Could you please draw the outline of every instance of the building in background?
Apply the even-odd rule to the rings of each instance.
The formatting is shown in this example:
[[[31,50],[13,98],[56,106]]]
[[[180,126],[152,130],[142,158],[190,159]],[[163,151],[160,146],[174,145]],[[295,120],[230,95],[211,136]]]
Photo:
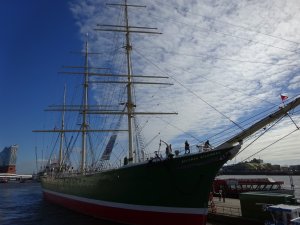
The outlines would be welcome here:
[[[0,154],[0,173],[4,173],[15,174],[16,172],[16,162],[18,145],[13,145],[9,147],[5,147]]]

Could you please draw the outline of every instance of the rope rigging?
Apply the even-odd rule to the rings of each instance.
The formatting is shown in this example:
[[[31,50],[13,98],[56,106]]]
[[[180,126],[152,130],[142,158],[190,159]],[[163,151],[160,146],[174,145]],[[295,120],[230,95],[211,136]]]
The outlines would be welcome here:
[[[237,153],[235,157],[236,157],[250,146],[261,137],[266,133],[278,123],[285,117],[283,116],[280,118],[274,123],[269,127],[264,130],[263,133],[262,133],[251,142],[241,150]]]
[[[258,139],[268,131],[281,121],[284,117],[288,116],[289,118],[292,122],[295,125],[296,129],[284,136],[273,142],[267,146],[256,152],[243,160],[240,161],[243,162],[244,162],[250,158],[265,150],[273,145],[278,142],[289,136],[295,132],[295,131],[299,130],[299,127],[291,117],[287,112],[287,114],[283,116],[280,118],[275,122],[268,128],[263,131],[263,133],[259,135],[251,142],[240,151],[238,153],[235,157],[236,160],[236,157],[251,145]],[[295,112],[296,113],[300,111]]]
[[[186,87],[173,76],[166,72],[154,63],[139,52],[135,50],[138,54],[146,60],[155,67],[161,72],[164,74],[165,74],[170,77],[177,83],[182,87],[185,89],[197,98],[201,100],[203,102],[209,106],[221,115],[234,124],[239,128],[242,130],[244,129],[238,124],[231,119],[226,115],[220,111],[215,107],[202,98],[197,94],[193,91]]]
[[[212,104],[204,99],[197,93],[189,88],[177,79],[175,78],[174,73],[167,69],[163,69],[158,66],[134,48],[134,51],[151,64],[157,69],[164,74],[169,76],[181,87],[203,102],[215,111],[217,112],[233,124],[233,127],[232,127],[217,133],[209,138],[215,138],[219,142],[221,138],[225,137],[220,135],[227,131],[234,130],[227,133],[236,132],[236,130],[244,130],[247,124],[243,123],[249,119],[239,122],[238,122],[228,116]],[[91,143],[93,139],[97,139],[98,143],[96,148],[104,145],[105,141],[106,143],[110,135],[101,133],[95,137],[91,137],[92,134],[88,134],[90,145],[92,148],[91,152],[92,154],[92,164],[94,164],[95,154],[94,149]],[[103,100],[107,103],[112,102],[113,97],[117,91],[116,85],[113,85],[113,88],[109,87],[104,87],[101,92]],[[275,48],[295,53],[299,53],[299,51],[292,51],[282,48],[248,39],[225,33],[212,30],[207,30],[210,32],[214,32],[220,34],[242,39],[247,41],[250,43],[256,43]],[[123,62],[117,57],[118,53],[114,47],[114,51],[111,52],[110,56],[113,62],[113,68],[115,68],[120,64],[124,65],[124,60]],[[115,116],[111,121],[109,121],[108,116],[101,116],[97,121],[101,126],[103,128],[109,123],[111,127],[116,124],[110,122],[116,120]],[[191,137],[199,142],[203,142],[199,138],[185,131],[163,119],[159,118],[161,120],[176,129],[182,132],[186,135]],[[247,61],[231,59],[216,57],[215,59],[234,61],[246,63],[254,63],[278,65],[284,65],[286,64],[268,63],[251,61]],[[146,125],[147,121],[142,128],[139,123],[135,119],[135,127],[137,131],[136,139],[141,140],[141,132]],[[220,83],[212,81],[203,77],[206,80],[214,83],[224,87],[231,90],[238,91]],[[146,148],[160,133],[160,131],[157,135],[146,144],[141,141],[143,147],[142,149]],[[276,122],[250,144],[244,148],[241,152],[245,150],[250,145],[260,137],[268,130],[278,122]],[[118,35],[114,35],[113,41],[116,45],[119,40]],[[175,53],[175,54],[196,57],[200,57],[186,54]],[[203,27],[193,24],[192,26],[198,28],[196,27],[203,29]],[[292,118],[290,118],[295,125],[299,130],[299,128]],[[190,26],[190,25],[181,22],[175,21],[177,23],[181,23]],[[119,95],[119,100],[121,100],[123,96]],[[164,18],[169,20],[173,20],[175,19],[169,18]],[[166,52],[169,54],[174,54],[174,52]],[[69,147],[71,145],[72,137],[69,143]],[[135,89],[133,89],[134,96],[135,98]],[[89,118],[88,120],[90,124],[92,123]],[[117,122],[117,126],[120,126],[119,122]],[[119,14],[119,19],[121,18],[121,14]],[[183,71],[188,72],[187,70],[182,69]],[[271,37],[271,35],[263,34]],[[273,103],[265,101],[273,105]],[[241,28],[245,29],[244,27],[240,26]],[[288,41],[290,40],[280,39],[283,40]],[[74,146],[75,140],[73,143],[73,148]],[[77,140],[78,134],[75,139]],[[113,94],[110,94],[112,90]],[[67,153],[69,150],[67,147]],[[100,154],[97,161],[99,160]],[[295,42],[293,43],[300,44]],[[121,117],[118,119],[121,120]],[[106,90],[111,89],[108,91]]]
[[[190,25],[192,24],[182,22],[172,18],[168,18],[160,17],[152,15],[153,17],[153,19],[155,19],[159,22],[163,20],[167,20],[172,21],[176,23],[181,24],[188,27],[192,25],[193,29],[198,28],[199,32],[201,30],[204,32],[212,32],[223,36],[227,36],[245,41],[249,44],[249,43],[258,44],[268,47],[281,50],[287,52],[293,53],[294,54],[298,54],[299,52],[299,50],[292,50],[280,47],[270,44],[264,43],[259,41],[255,41],[251,39],[245,38],[235,35],[207,28],[198,24],[196,24]]]
[[[200,75],[202,74],[198,75],[200,77],[205,80],[217,85],[225,88],[235,92],[241,93],[252,98],[258,99],[258,100],[266,102],[272,105],[276,105],[275,104],[265,99],[260,98],[256,96],[251,95],[251,96],[243,91],[233,88],[229,87],[229,85],[225,85],[219,82],[211,80],[212,79],[208,79],[205,75]],[[183,71],[187,73],[191,73],[190,72],[182,68],[179,68]],[[176,66],[173,65],[171,66],[176,68]]]
[[[297,128],[296,129],[292,131],[286,135],[275,141],[269,145],[263,148],[257,152],[255,153],[243,160],[240,162],[243,162],[247,160],[257,154],[265,150],[271,146],[282,140],[287,137],[294,133],[295,132],[300,130]]]
[[[160,71],[165,74],[171,77],[176,82],[181,86],[183,87],[190,92],[199,99],[200,99],[207,104],[216,111],[223,115],[225,117],[230,121],[236,126],[241,129],[243,129],[240,124],[238,124],[232,120],[222,113],[221,113],[214,107],[201,98],[200,96],[193,92],[189,89],[186,87],[181,83],[174,78],[174,76],[170,76],[170,74],[165,72],[158,66],[150,60],[147,58],[142,54],[136,50],[135,50],[139,55],[150,63],[154,66]],[[219,133],[224,133],[224,131],[223,131]],[[270,104],[274,105],[273,103]],[[268,102],[267,100],[266,102]],[[225,139],[226,141],[226,138]]]
[[[187,7],[187,11],[186,9],[185,12],[187,15],[193,15],[202,17],[206,20],[211,20],[220,23],[226,24],[243,30],[248,31],[267,36],[278,39],[284,41],[292,43],[298,45],[300,45],[300,43],[295,41],[284,38],[266,33],[258,31],[253,28],[248,26],[240,25],[229,22],[214,18],[214,17],[201,14],[198,11],[197,13],[193,12],[191,12]],[[168,2],[164,2],[171,8],[175,8],[174,9],[178,10],[180,9],[172,4],[168,4]]]

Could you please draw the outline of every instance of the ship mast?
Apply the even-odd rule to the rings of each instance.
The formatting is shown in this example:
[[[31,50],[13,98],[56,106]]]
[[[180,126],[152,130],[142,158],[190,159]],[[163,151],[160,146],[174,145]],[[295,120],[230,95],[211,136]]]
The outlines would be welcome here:
[[[112,82],[106,82],[92,81],[92,83],[117,83],[119,84],[126,83],[127,91],[127,100],[126,104],[127,112],[126,112],[128,120],[128,160],[131,164],[134,160],[133,153],[139,151],[134,151],[133,142],[133,129],[134,125],[133,122],[135,115],[152,115],[156,114],[163,115],[169,115],[178,114],[173,112],[169,113],[155,112],[135,112],[136,105],[133,101],[133,84],[147,84],[170,85],[174,85],[169,83],[149,82],[134,81],[133,78],[167,78],[169,77],[155,76],[150,76],[134,75],[132,71],[131,53],[133,48],[131,44],[130,37],[130,33],[149,34],[162,34],[155,31],[157,28],[146,27],[134,26],[129,25],[128,10],[129,7],[138,8],[144,8],[147,6],[128,4],[126,0],[124,0],[123,4],[114,3],[112,4],[106,4],[110,6],[115,6],[124,7],[124,17],[125,25],[104,25],[98,24],[97,26],[104,27],[96,30],[99,31],[106,31],[121,32],[125,33],[125,45],[124,47],[126,52],[127,74],[126,73],[127,81],[125,82],[120,81]],[[95,112],[89,111],[89,113],[97,114],[100,112]],[[123,77],[123,75],[113,75],[116,77]],[[97,74],[104,77],[106,74]]]
[[[132,78],[139,79],[167,79],[168,77],[163,76],[141,75],[133,74],[131,58],[132,46],[130,40],[130,33],[149,34],[162,34],[155,31],[157,28],[134,26],[129,25],[128,11],[128,7],[143,8],[147,6],[127,4],[127,0],[124,0],[124,4],[108,4],[106,5],[124,7],[125,25],[96,25],[103,28],[93,30],[100,31],[112,31],[125,33],[125,45],[124,47],[126,52],[127,70],[125,74],[117,74],[93,72],[89,72],[89,69],[106,70],[108,68],[98,68],[89,66],[88,58],[89,54],[100,54],[98,53],[90,53],[88,50],[88,40],[85,44],[85,61],[84,66],[64,66],[64,68],[72,68],[77,69],[84,68],[83,72],[79,71],[59,72],[64,74],[83,75],[84,77],[83,90],[83,100],[81,105],[63,105],[63,107],[54,105],[50,106],[50,109],[44,110],[47,111],[80,112],[82,115],[82,121],[80,129],[65,130],[62,122],[62,129],[46,130],[35,130],[32,132],[59,132],[63,133],[68,132],[80,132],[82,137],[81,148],[81,158],[80,167],[81,173],[85,172],[87,160],[86,161],[87,147],[87,134],[91,132],[128,132],[128,151],[129,163],[134,162],[134,149],[133,144],[134,134],[133,136],[134,118],[137,115],[173,115],[178,113],[172,112],[136,112],[136,106],[133,100],[133,85],[137,84],[140,85],[148,84],[155,85],[174,85],[166,82],[148,82],[136,80]],[[114,110],[110,111],[106,109],[102,110],[100,105],[88,106],[88,93],[89,83],[98,84],[105,84],[109,83],[120,84],[126,84],[127,90],[127,99],[125,103],[126,109],[126,113],[122,110]],[[87,115],[89,114],[123,115],[127,115],[128,119],[128,129],[91,129],[89,125]],[[104,77],[109,77],[122,78],[127,80],[109,81],[95,80],[89,81],[89,76]],[[61,149],[60,156],[60,164],[62,164],[62,158],[63,152]],[[61,143],[63,143],[64,136],[62,134],[61,139]]]
[[[84,72],[80,72],[78,73],[74,72],[70,72],[72,74],[81,74],[84,76],[83,89],[83,100],[82,104],[74,107],[70,105],[67,109],[65,102],[66,102],[66,86],[64,89],[64,102],[62,107],[53,105],[48,111],[62,111],[61,129],[57,130],[35,130],[32,132],[60,132],[60,136],[59,159],[59,167],[62,168],[63,161],[63,157],[64,151],[63,153],[64,132],[81,132],[82,137],[81,148],[81,156],[80,169],[81,173],[85,172],[86,165],[87,143],[87,132],[99,132],[103,130],[89,130],[88,127],[87,115],[88,107],[88,99],[89,77],[89,71],[88,54],[89,56],[88,47],[88,40],[86,40],[85,47],[85,53],[84,51],[85,60],[84,67],[79,66],[75,66],[65,67],[66,68],[84,68]],[[67,111],[79,111],[82,115],[82,120],[80,129],[76,130],[65,130],[65,126],[64,122],[65,112]],[[69,72],[61,72],[68,74]],[[110,133],[110,130],[106,131]],[[104,69],[102,68],[96,68],[99,69]]]
[[[67,132],[74,133],[72,132],[81,133],[81,158],[79,166],[81,173],[85,173],[87,161],[87,137],[88,133],[101,132],[124,132],[129,130],[115,129],[90,129],[88,122],[88,114],[94,113],[95,114],[105,114],[110,113],[106,110],[101,110],[101,107],[106,107],[99,105],[89,105],[89,83],[93,83],[89,79],[90,75],[97,76],[111,76],[111,74],[91,73],[90,74],[89,69],[103,70],[107,70],[107,68],[91,67],[88,60],[90,54],[100,54],[98,53],[88,51],[88,40],[86,40],[84,52],[79,52],[80,54],[84,53],[84,60],[85,58],[84,66],[63,66],[63,68],[79,69],[83,68],[83,71],[66,71],[58,72],[63,74],[82,75],[84,76],[83,87],[83,95],[82,104],[76,105],[65,105],[65,93],[64,96],[64,105],[52,105],[44,111],[62,111],[63,113],[61,125],[61,129],[45,130],[33,130],[33,132],[47,132],[60,133],[59,163],[61,169],[63,162],[63,151],[64,133]],[[71,112],[79,112],[82,116],[82,121],[79,129],[70,129],[66,130],[64,124],[64,116],[66,111]],[[115,110],[112,114],[118,114]]]
[[[82,119],[81,129],[82,131],[82,143],[81,162],[81,171],[83,174],[86,166],[86,159],[87,139],[87,130],[88,126],[87,121],[88,99],[88,86],[89,78],[88,55],[88,41],[86,41],[85,48],[85,62],[84,69],[85,67],[84,76],[84,85],[83,83],[84,89],[83,100]]]
[[[61,132],[60,135],[60,139],[59,156],[59,168],[62,168],[63,160],[63,148],[64,136],[64,132]],[[63,105],[62,117],[61,122],[61,130],[64,131],[65,125],[64,121],[65,113],[66,96],[66,84],[64,87]]]
[[[128,126],[129,152],[129,162],[133,160],[133,135],[132,126],[133,126],[132,122],[134,107],[134,105],[132,101],[132,84],[131,55],[132,46],[130,44],[130,34],[129,30],[128,13],[127,0],[125,0],[125,8],[124,6],[125,19],[126,43],[125,50],[126,48],[127,64],[128,81],[127,88],[127,103],[126,103],[128,115]]]

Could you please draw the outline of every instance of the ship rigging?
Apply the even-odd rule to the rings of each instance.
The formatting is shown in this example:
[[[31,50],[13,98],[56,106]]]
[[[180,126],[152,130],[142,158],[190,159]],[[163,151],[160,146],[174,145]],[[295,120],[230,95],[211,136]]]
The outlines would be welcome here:
[[[65,96],[63,106],[52,106],[46,110],[62,112],[61,128],[52,130],[37,130],[37,132],[46,132],[59,133],[61,146],[65,139],[65,133],[74,133],[81,136],[79,171],[72,171],[73,166],[66,163],[71,159],[64,160],[64,156],[70,156],[70,148],[68,147],[64,150],[60,146],[59,162],[48,165],[41,180],[44,196],[48,200],[79,212],[105,219],[130,224],[153,225],[205,224],[207,217],[208,197],[213,180],[220,168],[237,154],[246,138],[268,125],[280,119],[300,104],[300,97],[293,99],[283,107],[270,110],[267,115],[255,120],[250,123],[238,124],[212,105],[208,104],[234,124],[239,130],[233,134],[224,136],[207,151],[201,145],[185,154],[178,149],[172,153],[170,144],[161,139],[160,143],[166,143],[166,152],[169,157],[164,157],[154,149],[150,150],[152,154],[144,158],[145,144],[133,144],[140,139],[141,127],[138,123],[137,116],[154,115],[173,115],[177,112],[161,112],[140,110],[140,104],[137,100],[134,85],[173,85],[167,82],[153,82],[148,79],[167,79],[168,76],[141,75],[134,73],[131,54],[134,47],[131,41],[131,33],[146,34],[159,34],[154,28],[141,26],[133,26],[129,24],[128,8],[145,8],[141,5],[128,4],[126,0],[123,4],[107,4],[110,6],[122,8],[124,13],[124,25],[97,25],[96,31],[108,32],[112,31],[125,34],[123,49],[125,50],[125,69],[115,70],[109,68],[110,72],[92,72],[93,67],[89,63],[89,56],[93,54],[89,51],[88,40],[85,44],[84,66],[69,66],[64,68],[80,68],[84,71],[65,71],[61,73],[83,75],[83,95],[81,104],[73,105],[66,104]],[[126,97],[117,97],[117,101],[107,100],[103,95],[97,96],[102,100],[106,100],[106,103],[117,103],[115,107],[111,105],[90,104],[90,88],[100,84],[100,87],[110,86],[104,90],[112,95],[116,87],[124,85],[122,89]],[[128,132],[128,147],[120,146],[126,151],[124,161],[116,166],[103,168],[103,161],[108,162],[120,132]],[[91,150],[92,160],[88,163],[87,151],[88,142],[91,148],[90,133],[111,133],[110,139],[103,139],[106,143],[101,142],[102,156],[95,160],[95,154]],[[76,111],[80,116],[79,129],[69,129],[65,124],[65,112],[71,113]],[[99,120],[92,123],[91,116],[100,117],[105,116],[119,116],[113,121]],[[123,116],[127,116],[127,127],[123,129],[120,124]],[[103,125],[100,130],[99,121]],[[74,145],[70,141],[67,146]],[[107,70],[105,67],[99,70]]]

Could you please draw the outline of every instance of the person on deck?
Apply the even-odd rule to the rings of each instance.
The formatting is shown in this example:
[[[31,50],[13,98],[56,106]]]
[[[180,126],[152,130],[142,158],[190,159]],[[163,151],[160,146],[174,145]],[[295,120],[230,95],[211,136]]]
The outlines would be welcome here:
[[[169,148],[169,152],[172,156],[173,155],[172,152],[172,147],[170,143]]]
[[[166,154],[167,158],[172,158],[173,157],[171,144],[169,145],[167,145],[166,148]]]
[[[204,146],[203,150],[206,151],[207,151],[211,150],[211,146],[209,142],[209,140],[207,140],[204,145]]]
[[[185,144],[185,154],[189,154],[190,152],[190,147],[188,142],[186,139]]]

